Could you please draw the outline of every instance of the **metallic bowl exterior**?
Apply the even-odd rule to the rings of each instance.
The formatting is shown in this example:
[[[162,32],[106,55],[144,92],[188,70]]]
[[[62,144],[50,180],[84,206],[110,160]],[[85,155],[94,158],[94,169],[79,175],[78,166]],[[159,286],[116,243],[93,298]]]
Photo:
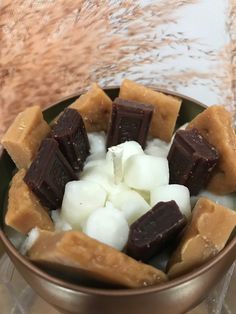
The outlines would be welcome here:
[[[60,279],[53,277],[32,264],[25,257],[21,256],[6,237],[3,230],[3,208],[1,208],[1,222],[0,239],[7,253],[17,269],[33,289],[43,298],[48,302],[60,310],[81,314],[126,314],[130,313],[141,314],[179,314],[184,313],[194,307],[203,300],[210,290],[220,279],[226,272],[236,258],[236,237],[214,258],[195,270],[185,275],[158,286],[139,289],[127,289],[117,290],[92,288],[76,285]],[[164,90],[160,90],[166,93],[180,96],[183,100],[178,123],[180,125],[187,121],[191,120],[194,116],[203,110],[205,106],[187,97]],[[51,120],[65,107],[75,100],[79,95],[74,95],[49,108],[45,112],[45,118]],[[118,94],[119,90],[118,88],[105,89],[111,98],[115,98]],[[0,157],[0,163],[5,163],[4,151]],[[0,193],[1,198],[4,193]]]

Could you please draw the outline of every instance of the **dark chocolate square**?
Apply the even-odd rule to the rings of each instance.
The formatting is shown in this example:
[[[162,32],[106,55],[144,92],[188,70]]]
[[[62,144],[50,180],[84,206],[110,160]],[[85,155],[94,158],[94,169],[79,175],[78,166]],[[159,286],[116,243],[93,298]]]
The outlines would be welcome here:
[[[146,144],[147,137],[150,124],[153,113],[153,106],[119,98],[116,98],[113,103],[112,107],[112,111],[107,139],[107,147],[117,145],[126,141],[136,141],[144,148]]]
[[[60,149],[74,170],[82,170],[83,168],[84,162],[89,154],[89,150],[90,148],[87,134],[83,120],[81,116],[77,110],[69,108],[66,108],[55,124],[52,129],[52,136],[58,143]]]
[[[189,190],[191,195],[195,195],[199,193],[201,189],[205,188],[219,159],[219,155],[215,147],[208,143],[206,139],[201,135],[197,129],[189,129],[185,130],[179,130],[176,134],[168,155],[169,168],[170,174],[170,184],[178,184],[185,185]]]
[[[47,207],[49,209],[56,209],[60,207],[62,202],[63,197],[66,183],[70,181],[78,179],[70,165],[65,158],[59,149],[58,144],[54,139],[46,138],[42,143],[35,159],[32,163],[25,176],[24,181],[35,194],[39,199],[43,206]]]

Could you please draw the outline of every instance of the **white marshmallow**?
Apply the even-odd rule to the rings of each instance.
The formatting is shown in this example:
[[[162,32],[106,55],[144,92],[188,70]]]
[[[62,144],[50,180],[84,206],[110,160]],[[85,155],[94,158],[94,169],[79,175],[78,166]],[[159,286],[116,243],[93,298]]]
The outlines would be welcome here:
[[[110,198],[111,201],[114,206],[123,212],[124,215],[130,226],[130,224],[131,224],[144,214],[150,209],[150,206],[137,192],[130,190],[123,191],[125,190],[121,191],[121,192],[113,194]]]
[[[121,156],[122,162],[122,176],[123,178],[124,167],[125,163],[129,157],[134,156],[132,155],[144,154],[144,152],[140,144],[134,141],[127,141],[125,142],[115,146],[110,147],[107,153],[106,158],[109,161],[113,162],[113,160],[112,151],[114,154],[117,150],[117,155],[121,153],[122,152]]]
[[[152,189],[157,186],[164,185],[168,184],[169,180],[169,171],[168,162],[166,158],[156,157],[143,154],[144,155],[136,155],[132,156],[126,161],[125,165],[124,178],[124,182],[130,187],[136,189],[148,191]]]
[[[89,236],[101,242],[111,246],[118,250],[122,250],[125,246],[128,240],[129,231],[129,227],[127,222],[122,212],[115,208],[111,204],[105,207],[97,209],[90,215],[82,231]]]
[[[63,219],[59,210],[54,210],[52,211],[51,212],[51,217],[54,223],[55,229],[57,231],[67,231],[72,229],[71,225]]]
[[[178,205],[180,210],[186,217],[190,217],[191,216],[191,212],[190,195],[188,188],[182,185],[174,184],[170,184],[172,185],[165,185],[158,187],[155,188],[151,190],[150,197],[151,206],[153,206],[162,201],[169,201],[174,200],[177,204]]]
[[[147,142],[147,145],[145,151],[146,154],[158,157],[167,157],[170,148],[170,144],[167,143],[159,139],[152,139]]]
[[[85,181],[79,180],[81,181],[72,181],[66,184],[65,191],[62,204],[61,213],[61,217],[71,225],[73,229],[81,229],[81,228],[89,215],[95,208],[103,207],[106,201],[107,194],[105,190],[98,184],[94,182]]]

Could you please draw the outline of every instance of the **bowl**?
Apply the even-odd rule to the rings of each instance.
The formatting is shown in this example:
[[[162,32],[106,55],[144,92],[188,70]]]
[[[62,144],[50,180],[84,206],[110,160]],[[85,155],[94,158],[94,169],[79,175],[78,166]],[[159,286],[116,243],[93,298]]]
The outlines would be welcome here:
[[[7,195],[8,186],[13,174],[15,167],[5,150],[2,150],[0,154],[0,205],[1,213],[0,220],[1,224],[0,229],[0,238],[6,252],[9,256],[16,268],[32,288],[44,299],[56,308],[67,312],[89,314],[122,314],[128,314],[132,313],[139,314],[177,314],[184,313],[193,308],[202,301],[213,287],[222,277],[227,271],[236,258],[236,237],[234,237],[218,255],[200,267],[184,275],[165,283],[155,286],[136,289],[105,289],[103,286],[99,287],[94,287],[84,286],[72,283],[64,279],[57,278],[34,265],[25,257],[21,255],[8,239],[4,231],[4,205]],[[185,96],[165,90],[153,88],[159,91],[169,94],[181,97],[183,101],[177,122],[177,126],[181,125],[195,117],[199,113],[204,110],[205,106],[197,101]],[[49,122],[53,120],[62,110],[76,100],[80,96],[77,94],[69,97],[51,106],[44,111],[44,117]],[[115,87],[105,89],[106,93],[113,99],[119,95],[119,88]]]

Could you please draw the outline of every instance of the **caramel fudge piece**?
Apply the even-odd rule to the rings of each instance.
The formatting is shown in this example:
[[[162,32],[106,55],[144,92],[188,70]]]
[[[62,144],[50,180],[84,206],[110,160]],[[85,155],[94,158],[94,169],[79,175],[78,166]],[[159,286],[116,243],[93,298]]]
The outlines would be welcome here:
[[[53,223],[49,215],[46,211],[41,205],[36,197],[33,193],[24,182],[23,179],[26,173],[25,169],[22,169],[13,177],[9,192],[8,205],[7,212],[5,218],[5,223],[21,233],[26,234],[33,228],[36,227],[47,230],[54,230]]]
[[[236,212],[233,211],[225,207],[215,203],[206,198],[200,198],[193,210],[192,220],[185,233],[177,249],[171,258],[169,264],[169,270],[168,274],[171,278],[184,273],[202,264],[207,260],[215,255],[224,248],[232,232],[236,225]]]
[[[112,105],[112,101],[100,87],[95,83],[94,83],[86,94],[80,96],[78,100],[68,107],[78,110],[82,117],[87,131],[88,132],[107,131],[109,119],[111,111]]]
[[[145,103],[150,104],[154,106],[154,111],[149,133],[152,136],[168,142],[170,141],[174,130],[178,114],[180,109],[181,103],[181,99],[155,91],[151,89],[129,80],[125,79],[121,84],[119,97],[126,99]]]
[[[206,140],[216,148],[219,154],[219,160],[207,187],[211,191],[217,194],[225,194],[230,193],[236,190],[236,136],[234,130],[232,126],[232,118],[230,113],[222,106],[211,106],[201,113],[189,123],[188,128],[196,128]]]
[[[85,275],[91,278],[108,283],[131,288],[141,287],[153,285],[167,280],[166,275],[161,271],[151,266],[138,262],[113,248],[89,237],[80,231],[69,231],[56,233],[45,231],[41,231],[39,237],[28,253],[29,258],[38,265],[45,266],[50,269],[54,270],[58,270],[64,273],[73,271],[74,276],[78,277]]]
[[[50,131],[50,127],[43,118],[41,110],[39,106],[33,106],[29,108],[18,114],[14,121],[4,136],[3,135],[2,143],[4,147],[7,151],[15,163],[18,169],[25,168],[29,167],[36,154],[42,140],[48,135]]]

